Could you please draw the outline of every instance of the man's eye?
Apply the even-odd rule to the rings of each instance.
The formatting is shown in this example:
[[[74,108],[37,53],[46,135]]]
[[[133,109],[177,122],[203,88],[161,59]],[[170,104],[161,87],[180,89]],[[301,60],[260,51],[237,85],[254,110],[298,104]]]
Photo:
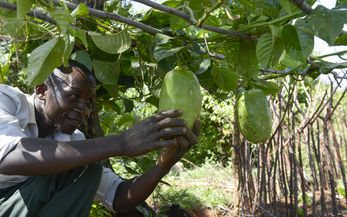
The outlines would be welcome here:
[[[70,94],[70,98],[73,100],[78,100],[79,98],[80,97],[76,94],[72,94],[71,96]]]

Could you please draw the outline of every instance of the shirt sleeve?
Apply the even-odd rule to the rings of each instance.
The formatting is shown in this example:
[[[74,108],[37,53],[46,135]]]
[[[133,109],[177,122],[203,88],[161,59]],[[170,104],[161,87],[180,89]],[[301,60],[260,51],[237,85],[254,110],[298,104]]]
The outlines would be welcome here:
[[[120,183],[123,182],[123,179],[114,173],[111,169],[104,167],[103,169],[103,173],[101,179],[99,187],[96,194],[94,198],[94,201],[102,203],[104,207],[113,212],[115,212],[113,208],[113,203],[116,191]]]
[[[22,138],[28,136],[23,132],[22,128],[19,123],[19,119],[13,114],[13,102],[7,97],[0,93],[0,133],[0,163],[4,158],[17,144],[20,140]]]

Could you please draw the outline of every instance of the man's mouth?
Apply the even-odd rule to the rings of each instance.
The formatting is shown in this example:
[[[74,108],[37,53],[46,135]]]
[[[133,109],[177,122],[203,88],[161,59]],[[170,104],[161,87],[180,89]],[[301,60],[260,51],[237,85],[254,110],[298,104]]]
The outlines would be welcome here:
[[[80,120],[69,118],[67,118],[72,124],[76,126],[80,126],[82,123],[82,121]]]

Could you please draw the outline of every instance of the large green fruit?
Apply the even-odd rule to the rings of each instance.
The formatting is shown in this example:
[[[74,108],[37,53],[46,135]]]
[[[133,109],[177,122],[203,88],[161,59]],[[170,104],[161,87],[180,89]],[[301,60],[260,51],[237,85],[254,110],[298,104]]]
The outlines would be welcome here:
[[[265,94],[262,90],[258,89],[254,89],[242,92],[239,97],[237,102],[238,120],[240,130],[243,136],[248,140],[253,143],[264,142],[269,139],[271,135],[272,125],[272,116],[267,99]]]
[[[192,128],[195,120],[199,118],[201,109],[202,99],[200,90],[200,86],[198,80],[194,74],[187,67],[179,66],[166,74],[163,83],[160,94],[159,105],[159,111],[171,109],[179,109],[183,111],[182,117],[186,122],[188,127]]]

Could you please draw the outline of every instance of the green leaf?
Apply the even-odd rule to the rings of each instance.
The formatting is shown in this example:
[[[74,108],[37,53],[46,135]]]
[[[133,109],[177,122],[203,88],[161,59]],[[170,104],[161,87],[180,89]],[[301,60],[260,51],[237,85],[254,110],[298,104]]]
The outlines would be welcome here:
[[[215,1],[205,0],[191,0],[186,2],[189,4],[185,5],[185,9],[190,8],[194,13],[195,18],[197,19],[201,17],[205,12],[205,10],[209,9],[209,8],[213,7],[213,2]],[[188,11],[184,11],[187,13],[188,13]]]
[[[133,101],[126,98],[122,98],[123,103],[125,108],[125,111],[123,112],[128,113],[132,111],[134,107],[134,103]]]
[[[194,73],[197,75],[201,74],[207,71],[211,64],[211,60],[209,59],[203,59],[199,65],[199,67],[197,71]]]
[[[76,29],[75,34],[76,37],[81,40],[85,48],[88,49],[88,44],[86,35],[86,31],[80,29]]]
[[[311,34],[300,30],[291,25],[287,25],[283,27],[282,34],[283,41],[285,49],[288,55],[292,58],[296,60],[302,61],[306,61],[307,58],[312,52],[314,44],[314,35]]]
[[[270,25],[271,32],[273,37],[276,38],[281,38],[282,36],[282,27],[284,26],[278,26]]]
[[[11,18],[16,18],[17,16],[17,12],[15,11],[2,8],[0,8],[0,16]],[[7,0],[8,4],[9,3],[15,4],[16,2],[16,0]]]
[[[52,32],[50,32],[39,24],[29,21],[21,19],[13,18],[6,18],[8,19],[4,19],[0,30],[0,33],[5,35],[9,35],[17,39],[22,40],[25,38],[29,40],[34,37],[36,40],[40,38],[46,38],[44,37]]]
[[[161,3],[164,5],[165,5],[169,7],[176,8],[178,5],[179,7],[180,1],[178,0],[167,0]]]
[[[82,29],[74,29],[74,31],[72,32],[69,31],[69,33],[79,39],[87,50],[88,50],[88,46],[87,35],[86,31],[85,31]]]
[[[69,60],[74,47],[75,41],[75,37],[70,35],[67,35],[67,38],[63,41],[65,41],[65,48],[63,56],[63,63],[64,65],[68,65],[68,62]]]
[[[125,30],[113,35],[101,35],[96,33],[92,33],[90,32],[89,34],[96,46],[103,51],[112,54],[116,54],[121,53],[129,49],[131,45],[131,40],[130,36],[126,30]]]
[[[50,14],[57,23],[60,29],[63,34],[67,32],[68,27],[74,20],[70,13],[67,9],[60,7],[56,7],[55,10],[51,11]]]
[[[237,85],[237,75],[235,71],[231,70],[230,71],[230,67],[226,61],[214,61],[212,65],[212,68],[211,75],[214,81],[221,90],[228,91],[233,91],[236,89]]]
[[[103,86],[107,91],[110,95],[110,96],[114,97],[118,97],[119,95],[119,88],[118,84],[109,85],[105,84],[103,84]],[[115,108],[112,108],[117,110],[117,113],[120,113],[120,109],[118,105],[115,103],[113,107]]]
[[[263,68],[267,68],[269,65],[272,58],[273,52],[273,37],[271,33],[264,33],[258,40],[256,48],[256,55],[258,60],[260,64]]]
[[[19,19],[23,19],[28,11],[30,10],[34,2],[33,0],[17,0],[17,5],[16,3],[17,9],[17,18]]]
[[[136,48],[140,58],[144,61],[147,62],[155,62],[153,58],[152,57],[151,52],[154,42],[154,37],[151,36],[151,35],[144,33],[142,33],[136,36],[138,40],[137,41],[137,48]]]
[[[296,29],[293,26],[289,25],[284,26],[284,27],[282,31],[282,35],[284,43],[285,49],[286,49],[286,53],[293,58],[297,58],[300,60],[304,60],[303,56],[301,52],[301,46]]]
[[[64,41],[60,38],[54,38],[49,41],[38,47],[32,51],[28,59],[28,81],[30,85],[36,85],[44,82],[56,67],[59,67],[62,63],[63,54],[65,49],[64,46]]]
[[[339,36],[334,43],[335,46],[342,45],[347,46],[347,32],[345,32]]]
[[[266,95],[273,95],[273,96],[277,94],[278,93],[280,89],[277,83],[270,81],[263,80],[257,79],[258,80],[254,80],[251,82],[251,86],[254,88],[263,90]]]
[[[175,54],[185,47],[173,47],[175,48],[164,46],[156,46],[154,50],[153,56],[157,61],[157,62],[161,61],[161,60],[174,55]]]
[[[127,124],[133,125],[135,122],[134,116],[130,114],[125,114],[121,116],[117,123],[117,125],[121,126]]]
[[[284,11],[289,15],[290,14],[292,14],[300,11],[300,10],[293,2],[286,0],[279,0],[279,2]]]
[[[117,97],[119,96],[119,88],[118,84],[104,84],[102,85],[107,91],[109,95],[110,93],[110,96]],[[120,109],[121,110],[117,104],[115,102],[114,107],[114,109],[118,110],[117,111],[117,113],[120,113]]]
[[[318,64],[320,65],[319,70],[320,73],[322,74],[326,74],[330,73],[335,69],[340,69],[347,68],[347,62],[343,63],[336,63],[324,61],[322,61]]]
[[[170,71],[176,67],[179,61],[177,57],[177,55],[173,55],[175,56],[171,56],[168,58],[161,59],[159,63],[158,61],[158,67],[159,67],[161,71]]]
[[[159,98],[153,95],[147,98],[146,99],[145,101],[157,107],[158,107],[159,103]]]
[[[238,54],[237,61],[234,63],[236,67],[236,71],[238,75],[240,75],[247,81],[257,77],[258,75],[259,68],[258,67],[258,62],[256,56],[256,43],[252,41],[242,41],[244,40],[240,41],[239,53]]]
[[[110,85],[114,85],[117,84],[120,72],[120,68],[119,61],[115,62],[108,62],[97,60],[93,60],[93,68],[97,79],[104,84]]]
[[[347,0],[337,0],[336,2],[336,6],[347,6]]]
[[[14,37],[16,36],[18,37],[25,36],[25,32],[24,28],[27,22],[28,21],[23,20],[8,18],[10,19],[5,19],[0,32],[4,34],[10,35]]]
[[[160,45],[165,44],[170,40],[175,38],[173,37],[172,37],[162,34],[159,33],[155,35],[155,41],[156,45]]]
[[[282,35],[282,27],[270,26],[273,38],[274,43],[273,44],[273,49],[272,58],[271,67],[278,65],[279,61],[280,58],[284,50],[284,47],[283,42],[281,37]]]
[[[82,3],[80,4],[79,4],[77,8],[76,8],[71,12],[71,16],[74,17],[81,16],[85,17],[89,15],[89,10],[87,6],[83,3]]]
[[[307,23],[311,26],[312,26],[316,35],[327,42],[329,45],[333,45],[336,39],[341,32],[343,28],[344,24],[346,24],[347,22],[347,10],[344,8],[334,8],[330,10],[324,7],[319,5],[314,10],[307,19]]]
[[[284,51],[281,56],[279,60],[280,64],[284,66],[288,67],[292,69],[296,68],[303,64],[302,61],[297,61],[299,60],[294,59],[285,52],[287,51]]]
[[[92,71],[92,67],[93,63],[91,57],[90,59],[90,55],[87,52],[83,50],[80,50],[72,54],[70,58],[75,61],[82,64],[87,67],[90,71]]]
[[[179,18],[178,17],[174,15],[170,15],[170,26],[172,30],[172,31],[176,31],[184,28],[188,26],[189,26],[188,22],[183,19]]]

